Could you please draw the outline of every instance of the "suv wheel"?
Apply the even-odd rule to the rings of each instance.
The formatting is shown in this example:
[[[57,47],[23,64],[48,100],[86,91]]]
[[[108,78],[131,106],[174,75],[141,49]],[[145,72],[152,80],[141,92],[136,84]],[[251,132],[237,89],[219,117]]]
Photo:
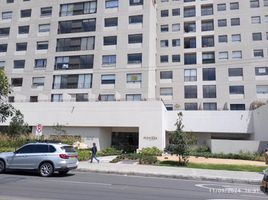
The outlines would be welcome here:
[[[48,162],[45,162],[41,164],[39,170],[40,175],[43,177],[48,177],[52,175],[54,171],[53,165],[52,164]]]
[[[3,160],[0,160],[0,174],[4,172],[5,172],[5,164]]]

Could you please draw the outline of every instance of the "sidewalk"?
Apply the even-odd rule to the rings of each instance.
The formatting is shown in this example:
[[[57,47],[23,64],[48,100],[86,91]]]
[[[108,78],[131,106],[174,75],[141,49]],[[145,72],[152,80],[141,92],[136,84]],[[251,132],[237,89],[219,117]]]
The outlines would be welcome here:
[[[84,161],[79,163],[77,171],[86,172],[109,173],[113,174],[130,175],[145,176],[154,177],[175,178],[179,179],[200,180],[212,181],[221,182],[238,183],[259,185],[263,177],[263,173],[247,172],[230,171],[218,170],[213,170],[195,169],[180,167],[171,167],[157,166],[143,165],[139,165],[135,163],[109,163],[110,158],[101,158],[101,163],[91,163]]]

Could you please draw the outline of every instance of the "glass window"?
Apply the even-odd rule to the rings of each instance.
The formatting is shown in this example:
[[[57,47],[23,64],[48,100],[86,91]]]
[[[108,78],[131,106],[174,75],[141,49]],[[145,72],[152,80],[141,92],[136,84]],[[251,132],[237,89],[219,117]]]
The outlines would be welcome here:
[[[27,43],[16,43],[16,51],[26,51],[27,49]]]
[[[20,14],[21,18],[31,17],[31,9],[27,9],[25,10],[21,10],[21,12],[20,13],[22,14]]]
[[[262,49],[255,49],[257,50],[253,50],[254,57],[257,58],[263,58],[264,57],[264,53]]]
[[[140,73],[130,73],[128,74],[127,75],[127,83],[141,83],[142,81],[142,74]]]
[[[196,53],[185,53],[184,56],[184,64],[187,65],[196,64],[196,59],[197,61],[196,57]]]
[[[105,3],[105,7],[106,9],[113,8],[117,8],[119,6],[118,1],[119,0],[106,0]]]
[[[141,94],[126,94],[126,100],[129,101],[141,101]]]
[[[250,0],[250,7],[253,8],[257,8],[261,5],[259,5],[259,0]]]
[[[41,42],[37,42],[37,50],[47,50],[48,48],[48,41],[39,41]]]
[[[85,2],[74,3],[66,4],[61,4],[60,7],[60,16],[71,16],[78,15],[89,14],[96,13],[97,9],[97,1],[89,1]]]
[[[161,55],[160,58],[160,62],[163,63],[167,63],[168,61],[168,55]]]
[[[261,22],[261,17],[259,16],[252,16],[251,19],[251,23],[254,24],[260,24]]]
[[[203,20],[201,23],[201,30],[204,31],[210,31],[214,30],[214,21],[212,20]]]
[[[261,76],[266,75],[264,76],[268,75],[268,67],[256,67],[255,70],[255,75],[257,76]]]
[[[161,28],[161,32],[168,32],[169,30],[169,29],[168,25],[161,25],[160,30]]]
[[[176,9],[172,9],[172,16],[179,16],[180,14],[180,9],[178,8],[174,8]]]
[[[244,86],[229,86],[229,93],[232,94],[244,94]]]
[[[14,87],[21,87],[23,83],[23,78],[11,78],[11,86]]]
[[[185,110],[198,110],[198,104],[196,103],[186,103],[184,104]]]
[[[134,54],[128,54],[128,64],[138,64],[142,63],[142,54],[140,53],[136,53]]]
[[[2,20],[5,20],[12,19],[12,11],[5,11],[7,12],[2,12]]]
[[[227,60],[228,58],[228,52],[226,51],[222,51],[224,52],[219,52],[219,56],[218,59],[221,60]]]
[[[168,47],[169,45],[169,41],[167,40],[160,40],[160,47]]]
[[[184,22],[184,31],[185,33],[196,32],[196,22],[195,21],[193,22]]]
[[[172,55],[172,60],[173,64],[175,62],[180,62],[180,55],[178,54],[176,55]]]
[[[235,59],[242,59],[242,51],[232,51],[232,58]]]
[[[230,68],[229,67],[228,72],[229,77],[243,76],[243,68]]]
[[[202,36],[202,47],[214,47],[214,36]]]
[[[133,16],[129,16],[129,24],[132,24],[143,23],[143,15],[137,15]]]
[[[8,37],[10,32],[10,28],[0,28],[0,37]]]
[[[201,16],[213,15],[213,4],[208,4],[210,5],[201,5]]]
[[[7,49],[8,45],[6,44],[0,44],[0,53],[5,52],[7,52]]]
[[[185,69],[184,72],[184,81],[186,82],[193,81],[197,81],[197,70],[195,69]]]
[[[232,42],[241,42],[241,35],[239,34],[232,34],[231,38],[232,36]]]
[[[46,68],[47,64],[47,59],[35,59],[35,64],[34,68],[40,69],[45,68]]]
[[[215,68],[203,68],[203,81],[215,81],[216,79],[216,73]]]
[[[54,102],[63,102],[63,95],[61,94],[52,94],[51,97],[51,101]]]
[[[143,5],[143,0],[129,0],[129,2],[130,6]]]
[[[14,60],[14,69],[23,69],[25,66],[25,60]]]
[[[252,40],[254,41],[258,41],[262,40],[262,33],[260,32],[256,33],[252,33]]]
[[[112,18],[105,18],[104,21],[104,26],[107,27],[111,27],[118,26],[118,18],[116,17]]]
[[[102,58],[102,65],[115,65],[116,63],[116,55],[103,55]]]
[[[180,31],[180,24],[178,23],[174,24],[172,24],[172,32],[175,32]]]
[[[238,10],[239,8],[239,2],[231,2],[230,5],[230,10]]]
[[[44,86],[45,78],[46,77],[33,77],[32,80],[32,86],[35,87],[40,86]]]
[[[230,110],[245,110],[245,104],[230,104]]]
[[[39,32],[49,32],[50,30],[50,24],[40,24],[39,27]]]
[[[184,86],[184,98],[187,98],[185,99],[190,98],[197,98],[197,86],[193,85],[188,85],[190,86]]]
[[[160,74],[160,79],[172,79],[173,78],[173,74],[172,71],[161,71]]]
[[[34,151],[35,145],[28,145],[24,146],[16,151],[17,154],[23,154],[34,153]]]
[[[28,34],[29,32],[29,26],[19,26],[18,29],[18,34]]]
[[[202,55],[202,63],[205,64],[215,63],[215,52],[203,52]]]
[[[203,103],[203,110],[217,110],[217,103]]]
[[[42,9],[41,7],[40,16],[43,17],[47,17],[52,15],[52,7],[43,7]]]
[[[106,75],[101,75],[101,84],[115,84],[115,74],[108,74]]]
[[[203,85],[203,98],[216,98],[216,85]]]
[[[196,48],[196,38],[194,37],[190,37],[192,38],[184,38],[184,47],[185,49],[190,48]]]
[[[268,85],[258,85],[257,84],[256,89],[257,94],[268,94]]]
[[[231,26],[239,26],[240,24],[240,18],[231,18]]]
[[[219,19],[218,22],[218,27],[226,27],[227,25],[227,20],[225,19]]]
[[[161,17],[168,17],[169,15],[169,10],[161,10]]]
[[[184,7],[184,17],[192,17],[196,16],[196,11],[194,6],[192,7]]]
[[[106,36],[108,37],[104,37],[103,40],[103,44],[104,46],[111,45],[117,45],[117,36]]]
[[[160,88],[160,96],[172,96],[173,95],[173,91],[171,87],[167,87],[169,88]]]
[[[180,39],[172,39],[172,46],[175,47],[180,46]]]
[[[226,9],[226,4],[224,3],[222,4],[217,4],[217,11],[225,11]]]
[[[102,94],[99,96],[99,100],[102,101],[115,101],[115,95],[113,94]]]
[[[128,35],[128,44],[142,43],[143,41],[143,35],[141,34],[130,34],[132,35]]]
[[[221,43],[227,43],[228,42],[228,38],[227,35],[219,35],[218,38],[218,42]]]
[[[5,61],[0,61],[0,70],[4,69],[5,67]]]

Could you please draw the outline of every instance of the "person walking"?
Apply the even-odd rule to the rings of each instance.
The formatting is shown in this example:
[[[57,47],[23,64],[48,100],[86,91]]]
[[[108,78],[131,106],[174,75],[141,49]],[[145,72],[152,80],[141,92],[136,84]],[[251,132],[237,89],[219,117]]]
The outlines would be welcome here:
[[[94,158],[99,164],[99,158],[98,160],[96,156],[97,150],[97,148],[95,143],[93,143],[93,147],[91,149],[91,159],[90,163],[94,162],[93,161]]]
[[[265,148],[264,152],[265,164],[268,165],[268,148]]]

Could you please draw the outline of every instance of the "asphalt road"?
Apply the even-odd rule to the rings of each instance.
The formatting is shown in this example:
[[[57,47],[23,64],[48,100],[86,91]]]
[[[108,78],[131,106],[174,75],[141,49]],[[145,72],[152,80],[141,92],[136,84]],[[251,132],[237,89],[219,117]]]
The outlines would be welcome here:
[[[260,192],[258,186],[246,185],[241,185],[225,183],[185,180],[171,179],[115,175],[90,173],[74,172],[66,176],[60,176],[56,175],[48,178],[43,178],[36,175],[16,173],[0,174],[0,200],[45,200],[88,200],[92,199],[97,200],[198,200],[231,199],[243,199],[247,200],[268,199],[268,197]]]

